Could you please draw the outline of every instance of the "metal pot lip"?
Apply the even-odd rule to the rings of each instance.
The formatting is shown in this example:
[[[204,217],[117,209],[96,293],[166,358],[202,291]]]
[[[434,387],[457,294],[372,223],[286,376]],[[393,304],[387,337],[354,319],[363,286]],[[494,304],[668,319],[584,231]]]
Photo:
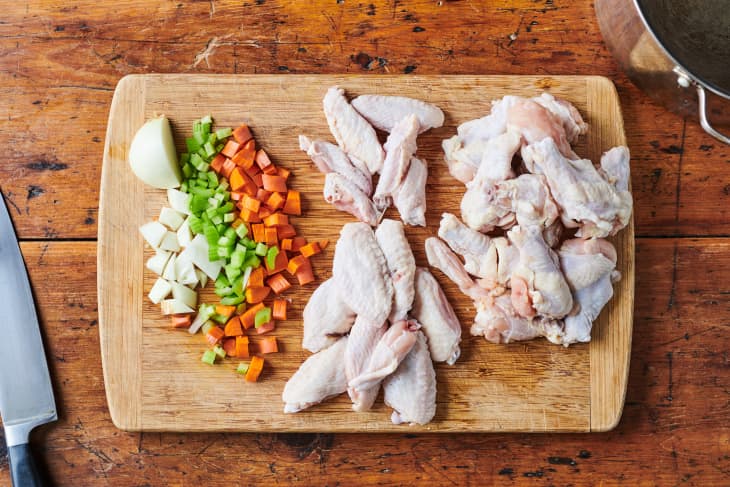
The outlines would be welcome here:
[[[644,26],[661,50],[673,63],[689,76],[690,79],[704,88],[725,99],[730,99],[730,93],[707,81],[693,72],[690,71],[671,54],[657,36],[644,14],[640,2],[642,0],[633,0],[634,6]]]

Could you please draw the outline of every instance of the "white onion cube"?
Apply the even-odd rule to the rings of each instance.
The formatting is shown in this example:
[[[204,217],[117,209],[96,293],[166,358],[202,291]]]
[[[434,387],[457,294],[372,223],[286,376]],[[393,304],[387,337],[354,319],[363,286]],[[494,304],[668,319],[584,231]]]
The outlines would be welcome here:
[[[190,205],[191,195],[183,192],[176,189],[168,189],[167,193],[168,201],[171,207],[176,211],[186,215],[191,214],[189,209]]]
[[[185,248],[189,246],[192,241],[193,236],[192,232],[190,228],[188,219],[185,219],[178,229],[177,232],[177,236],[180,247]]]
[[[172,287],[170,283],[164,279],[158,278],[153,286],[150,291],[148,296],[151,302],[158,304],[170,294],[172,290]]]
[[[169,228],[173,231],[177,231],[182,224],[184,220],[184,216],[180,213],[172,209],[167,207],[163,207],[161,211],[159,216],[158,221]]]
[[[193,309],[179,299],[173,299],[166,299],[161,302],[161,307],[163,315],[193,313],[195,309]]]
[[[153,272],[159,276],[163,274],[166,265],[172,253],[165,251],[157,250],[156,255],[147,260],[146,264],[146,268]]]
[[[160,243],[159,248],[163,250],[168,250],[174,252],[180,252],[180,246],[177,237],[176,233],[168,231],[166,231],[165,235]]]
[[[167,233],[167,229],[160,223],[156,221],[152,221],[145,224],[140,227],[139,230],[146,242],[155,249],[159,247],[163,239]]]
[[[177,276],[176,273],[176,268],[175,263],[178,257],[174,254],[172,254],[166,265],[162,275],[163,278],[171,281],[175,281]]]
[[[197,303],[197,293],[186,286],[177,282],[171,282],[173,298],[178,300],[184,303],[188,306],[192,308],[196,307]]]

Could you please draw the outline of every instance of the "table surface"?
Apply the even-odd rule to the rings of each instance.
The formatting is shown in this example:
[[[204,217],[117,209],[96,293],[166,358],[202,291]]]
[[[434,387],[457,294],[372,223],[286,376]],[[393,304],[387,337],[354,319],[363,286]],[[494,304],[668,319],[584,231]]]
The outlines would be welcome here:
[[[602,41],[591,2],[562,0],[424,1],[357,2],[350,0],[291,2],[281,0],[166,2],[119,0],[113,3],[27,0],[3,7],[0,37],[0,141],[6,149],[0,168],[0,182],[22,245],[38,306],[61,419],[33,433],[35,449],[56,485],[116,485],[279,484],[324,485],[400,484],[469,485],[727,485],[730,480],[730,305],[730,172],[730,149],[704,134],[697,124],[664,111],[636,89],[620,71]],[[615,431],[598,434],[385,434],[187,434],[125,433],[112,426],[106,404],[99,352],[95,269],[99,179],[107,117],[114,86],[124,74],[150,72],[232,73],[479,74],[598,74],[614,79],[621,100],[632,164],[637,242],[635,322],[629,384],[623,418]],[[0,486],[9,485],[6,450],[0,450]]]

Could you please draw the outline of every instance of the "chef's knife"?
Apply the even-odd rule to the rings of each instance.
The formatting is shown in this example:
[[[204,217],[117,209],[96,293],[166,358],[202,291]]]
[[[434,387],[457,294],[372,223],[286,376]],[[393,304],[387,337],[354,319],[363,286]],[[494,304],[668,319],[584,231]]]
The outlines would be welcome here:
[[[4,199],[0,193],[0,293],[0,302],[3,308],[0,318],[0,414],[3,424],[13,485],[17,487],[42,485],[41,477],[31,455],[28,443],[30,431],[36,426],[57,420],[56,407],[32,294],[23,260]]]

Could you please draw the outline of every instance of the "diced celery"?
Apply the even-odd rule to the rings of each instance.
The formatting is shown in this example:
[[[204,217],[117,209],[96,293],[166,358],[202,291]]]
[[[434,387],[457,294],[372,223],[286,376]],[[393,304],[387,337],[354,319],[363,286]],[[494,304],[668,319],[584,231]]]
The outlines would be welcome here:
[[[219,139],[223,139],[232,135],[232,129],[229,127],[225,127],[227,128],[222,128],[217,130],[214,132],[217,138]]]
[[[241,269],[234,267],[229,264],[225,266],[224,265],[224,269],[226,274],[229,279],[229,280],[233,280],[240,276],[242,272]]]
[[[188,191],[188,182],[186,181],[181,182],[180,191],[187,193]]]
[[[279,252],[279,251],[278,247],[274,246],[269,248],[266,254],[266,260],[267,266],[269,269],[273,269],[275,265],[276,258]]]
[[[211,217],[211,220],[214,224],[219,225],[223,223],[223,219],[219,214],[215,214],[217,215]]]
[[[228,182],[226,180],[222,180],[216,189],[216,192],[222,193],[228,190],[230,186]]]
[[[214,225],[208,224],[204,226],[203,233],[209,245],[217,245],[218,239],[219,241],[220,236]]]
[[[209,243],[208,258],[210,262],[214,262],[220,259],[220,257],[218,254],[218,249],[217,245],[210,245]]]
[[[236,235],[241,239],[245,238],[248,234],[248,229],[246,225],[242,224],[235,229],[235,231]]]
[[[190,210],[192,213],[197,215],[204,211],[208,206],[206,198],[195,194],[196,188],[193,188],[193,196],[190,201]]]
[[[209,170],[206,174],[209,182],[209,186],[212,187],[217,187],[219,183],[218,178],[218,177],[215,172]]]
[[[232,252],[231,248],[226,246],[218,246],[218,250],[217,254],[219,258],[229,258]],[[229,277],[230,279],[230,275],[229,273]]]
[[[201,219],[194,215],[190,215],[188,218],[188,224],[191,230],[196,234],[203,233],[203,223]]]
[[[220,237],[217,242],[219,246],[223,246],[225,247],[232,246],[234,243],[229,237],[224,235],[225,236]]]
[[[216,313],[211,316],[211,319],[215,321],[220,324],[224,324],[228,321],[228,317],[224,315],[218,314]]]
[[[186,152],[185,153],[181,153],[180,156],[179,162],[181,166],[184,166],[189,160],[190,154]]]
[[[220,346],[218,345],[216,345],[213,350],[216,355],[221,358],[225,358],[226,354],[225,350]]]
[[[215,150],[213,146],[217,143],[219,138],[217,136],[215,133],[215,132],[208,134],[207,142],[211,144],[211,149],[212,147],[214,151]]]
[[[216,356],[217,356],[214,350],[208,350],[204,351],[201,361],[209,365],[213,365],[215,362]]]
[[[235,295],[239,296],[243,296],[244,294],[244,290],[243,286],[244,278],[248,279],[245,275],[244,276],[240,276],[236,278],[232,286],[232,291]]]
[[[230,201],[223,205],[218,208],[218,213],[221,214],[227,213],[233,210],[234,208],[234,204]]]
[[[256,242],[251,239],[247,238],[242,238],[241,242],[247,249],[252,250],[256,248]]]
[[[215,192],[213,196],[213,197],[217,199],[221,204],[225,201],[226,197],[222,192]]]
[[[240,362],[236,370],[237,373],[240,374],[244,375],[247,373],[249,368],[249,364],[242,362]]]
[[[244,302],[240,304],[239,304],[236,309],[236,314],[240,315],[244,313],[245,312],[247,307],[245,302]]]
[[[262,243],[258,243],[255,249],[255,254],[262,257],[266,255],[268,248],[266,244]]]
[[[221,299],[221,304],[226,305],[237,305],[243,302],[246,299],[242,296],[228,296]]]
[[[200,132],[195,133],[194,131],[193,136],[198,144],[202,146],[206,143],[207,139],[207,138],[204,133]]]
[[[182,171],[185,178],[188,179],[192,176],[193,168],[188,164],[184,164],[186,165],[182,166]]]
[[[242,252],[238,250],[234,250],[232,254],[231,255],[231,265],[235,267],[240,269],[243,265],[243,263],[245,259],[245,252]]]
[[[208,126],[208,130],[209,132],[210,125],[212,122],[212,118],[210,114],[208,114],[200,118],[200,123]]]
[[[229,286],[230,287],[226,287],[216,288],[215,291],[216,295],[220,296],[222,297],[227,296],[233,292],[234,290],[233,288]]]
[[[193,187],[191,190],[191,192],[194,196],[198,196],[202,198],[204,198],[204,200],[206,204],[208,203],[207,199],[213,196],[213,190],[207,188]]]
[[[223,216],[223,222],[226,223],[232,223],[235,219],[236,218],[235,214],[231,212],[232,213],[225,213]]]
[[[224,236],[228,238],[233,242],[236,236],[236,234],[235,229],[228,227],[224,233]]]
[[[190,138],[186,138],[186,144],[188,151],[188,152],[193,153],[197,151],[200,147],[200,145],[196,140],[195,138],[191,137]]]
[[[254,254],[252,254],[247,256],[246,260],[244,262],[244,267],[257,268],[261,265],[261,262],[258,256]]]
[[[205,143],[203,147],[208,157],[213,157],[216,153],[214,146],[210,143],[210,141],[205,142]]]
[[[271,308],[265,307],[258,311],[255,316],[254,322],[255,328],[259,328],[262,325],[269,322],[271,319]]]
[[[231,285],[230,281],[228,280],[224,274],[219,274],[219,275],[215,282],[215,286],[216,288],[221,287],[226,287]]]
[[[213,322],[209,320],[206,320],[202,326],[202,332],[204,335],[207,334],[210,329],[216,326]],[[210,317],[211,316],[212,316],[216,313],[211,313]]]

